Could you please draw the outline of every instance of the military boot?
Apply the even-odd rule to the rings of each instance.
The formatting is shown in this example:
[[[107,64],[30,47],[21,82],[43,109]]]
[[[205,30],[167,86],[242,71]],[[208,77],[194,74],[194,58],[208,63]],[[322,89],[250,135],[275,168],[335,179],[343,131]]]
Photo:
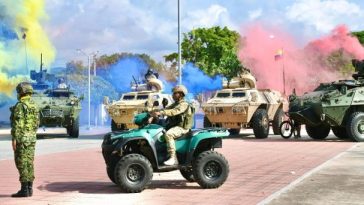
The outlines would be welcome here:
[[[11,195],[11,197],[29,197],[28,183],[26,182],[21,182],[21,189],[16,193]]]
[[[32,189],[33,185],[33,182],[28,182],[28,188],[29,196],[32,196],[33,194],[33,187]]]

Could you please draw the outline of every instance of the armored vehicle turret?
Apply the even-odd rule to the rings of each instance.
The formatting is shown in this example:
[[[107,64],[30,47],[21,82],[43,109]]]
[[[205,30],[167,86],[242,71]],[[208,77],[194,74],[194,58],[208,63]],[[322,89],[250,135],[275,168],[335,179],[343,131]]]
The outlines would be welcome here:
[[[341,80],[328,83],[321,83],[314,91],[306,93],[302,96],[298,96],[294,93],[289,96],[289,117],[298,123],[306,125],[306,130],[309,136],[314,139],[325,139],[328,135],[331,129],[337,138],[349,138],[355,141],[364,141],[364,60],[360,61],[355,59],[351,61],[355,69],[356,73],[352,75],[353,79],[347,80]]]
[[[232,79],[231,82],[223,81],[223,89],[216,92],[213,97],[201,105],[205,113],[204,122],[204,127],[220,127],[229,128],[230,134],[238,134],[241,128],[253,128],[254,134],[256,138],[267,138],[269,131],[269,126],[272,125],[274,134],[279,134],[279,126],[284,117],[283,106],[285,102],[284,99],[279,92],[269,89],[256,89],[256,80],[249,70],[244,70],[239,76]]]
[[[111,131],[117,131],[135,128],[138,128],[133,121],[135,114],[145,111],[152,107],[154,102],[158,101],[160,106],[166,106],[170,105],[173,101],[172,96],[169,94],[162,93],[163,89],[163,85],[162,81],[158,79],[158,75],[150,70],[149,69],[145,76],[145,83],[139,83],[134,78],[134,83],[132,83],[131,88],[134,91],[122,94],[120,100],[109,103],[108,97],[104,97],[104,103],[105,107],[111,118]]]
[[[54,79],[54,76],[47,73],[47,70],[42,68],[42,59],[39,73],[34,70],[30,71],[31,79],[36,81],[36,83],[31,83],[34,89],[34,93],[32,98],[38,107],[40,111],[40,127],[63,127],[67,129],[67,132],[71,137],[76,138],[79,136],[79,114],[81,110],[81,102],[82,98],[77,97],[74,93],[69,87],[61,86],[60,85],[55,88],[51,88],[49,81]]]

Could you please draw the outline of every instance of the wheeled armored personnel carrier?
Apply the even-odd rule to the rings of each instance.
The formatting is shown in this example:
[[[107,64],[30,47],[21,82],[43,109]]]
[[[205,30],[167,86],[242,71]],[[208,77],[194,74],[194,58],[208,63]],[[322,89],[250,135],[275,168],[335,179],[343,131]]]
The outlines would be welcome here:
[[[285,103],[284,99],[278,91],[267,89],[256,89],[256,79],[251,74],[249,70],[245,70],[237,77],[232,79],[231,82],[224,82],[223,89],[216,92],[213,97],[201,105],[205,114],[204,121],[204,127],[221,127],[228,128],[231,134],[238,134],[241,128],[252,128],[256,138],[265,138],[268,136],[270,124],[272,125],[274,134],[279,134],[279,127],[284,117],[283,107]]]
[[[293,91],[293,94],[289,96],[289,109],[288,113],[290,118],[296,122],[306,125],[306,130],[309,136],[314,139],[325,139],[328,135],[331,129],[338,138],[349,138],[355,141],[361,142],[364,141],[364,60],[360,61],[355,59],[351,61],[355,69],[356,73],[352,75],[353,79],[349,80],[343,80],[327,83],[322,83],[312,92],[306,93],[301,96],[297,96]]]
[[[42,68],[42,59],[39,73],[34,70],[30,72],[31,79],[37,82],[32,84],[34,91],[32,98],[38,107],[40,112],[40,127],[63,127],[67,129],[67,132],[71,137],[76,138],[79,136],[79,114],[81,110],[81,102],[82,98],[77,97],[68,87],[60,86],[56,88],[50,88],[49,84],[46,81],[46,76],[51,74],[47,74],[47,70]]]
[[[173,100],[171,95],[162,93],[163,89],[163,83],[158,79],[156,74],[149,71],[145,76],[145,83],[141,84],[137,83],[132,84],[132,92],[125,93],[121,96],[120,100],[110,103],[107,97],[104,98],[104,103],[105,107],[111,118],[111,131],[118,131],[136,128],[138,127],[133,123],[134,115],[152,108],[154,101],[158,101],[159,105],[163,105],[164,107],[171,104]]]

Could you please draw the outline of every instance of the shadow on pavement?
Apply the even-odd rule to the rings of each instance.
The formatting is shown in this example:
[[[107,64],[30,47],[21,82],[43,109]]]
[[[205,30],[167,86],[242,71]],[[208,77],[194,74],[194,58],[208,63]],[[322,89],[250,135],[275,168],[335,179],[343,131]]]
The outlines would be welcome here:
[[[188,181],[184,180],[153,180],[151,184],[148,188],[151,189],[202,189],[196,184],[198,183],[189,183]],[[187,183],[197,185],[195,186],[188,186]]]
[[[52,182],[54,183],[49,183],[45,185],[38,186],[37,189],[40,190],[45,190],[51,192],[75,192],[90,194],[107,194],[105,193],[114,194],[118,194],[123,193],[118,186],[110,182]],[[152,183],[145,189],[202,189],[198,186],[188,186],[186,180],[153,180]]]
[[[120,189],[114,184],[110,182],[52,182],[54,183],[49,183],[45,185],[38,186],[37,189],[40,190],[46,190],[52,192],[72,192],[76,191],[80,193],[96,194],[115,193],[120,193]]]

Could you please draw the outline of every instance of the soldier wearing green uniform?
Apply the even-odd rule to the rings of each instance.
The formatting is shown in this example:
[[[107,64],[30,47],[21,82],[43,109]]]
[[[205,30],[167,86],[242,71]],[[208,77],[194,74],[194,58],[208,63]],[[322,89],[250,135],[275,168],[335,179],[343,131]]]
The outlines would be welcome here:
[[[36,133],[39,123],[39,113],[38,109],[35,104],[31,99],[31,96],[33,92],[33,89],[30,83],[22,82],[16,88],[18,95],[18,102],[14,106],[10,108],[11,112],[10,120],[11,122],[11,127],[12,143],[14,154],[15,163],[18,170],[20,176],[19,180],[21,183],[21,189],[16,193],[11,196],[13,197],[27,197],[32,196],[33,192],[32,188],[34,179],[34,156],[36,140]]]
[[[164,162],[165,165],[173,165],[178,164],[176,154],[176,150],[175,143],[174,139],[178,138],[185,134],[189,132],[193,125],[193,113],[192,108],[189,103],[184,100],[185,95],[187,95],[187,89],[182,85],[178,85],[173,88],[173,99],[175,102],[163,110],[156,112],[152,112],[152,116],[164,115],[168,117],[167,121],[168,123],[166,127],[167,131],[165,135],[167,146],[167,150],[169,155],[169,159]]]

